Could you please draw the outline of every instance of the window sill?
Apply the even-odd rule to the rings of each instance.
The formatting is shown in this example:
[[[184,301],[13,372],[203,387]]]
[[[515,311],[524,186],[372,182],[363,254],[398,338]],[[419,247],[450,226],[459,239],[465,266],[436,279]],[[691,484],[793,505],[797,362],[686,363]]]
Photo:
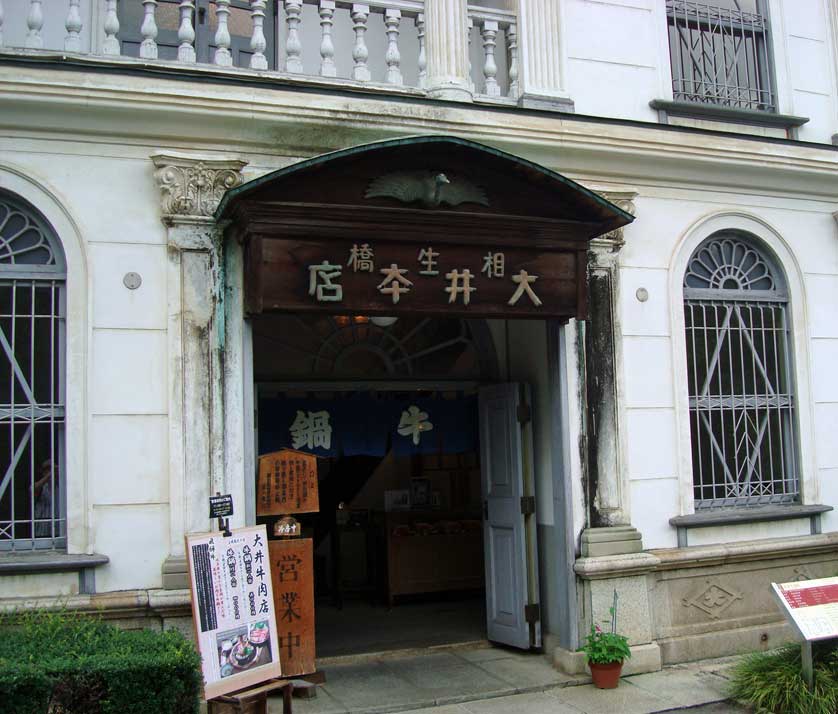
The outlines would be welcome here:
[[[747,524],[806,518],[810,519],[810,533],[814,535],[821,532],[820,518],[823,513],[833,510],[832,506],[819,504],[807,505],[794,504],[739,508],[706,510],[669,519],[669,523],[678,529],[678,547],[687,547],[687,533],[690,528],[698,528]]]
[[[781,129],[785,130],[788,138],[795,139],[797,128],[808,122],[810,118],[755,110],[734,108],[695,102],[656,100],[649,102],[651,107],[659,112],[662,123],[669,123],[668,116],[699,119]]]
[[[0,554],[0,576],[4,576],[77,571],[79,578],[79,592],[83,594],[91,594],[95,592],[95,568],[108,563],[110,559],[106,556],[98,554],[69,554],[60,552],[50,551],[46,553],[39,552],[9,553]]]

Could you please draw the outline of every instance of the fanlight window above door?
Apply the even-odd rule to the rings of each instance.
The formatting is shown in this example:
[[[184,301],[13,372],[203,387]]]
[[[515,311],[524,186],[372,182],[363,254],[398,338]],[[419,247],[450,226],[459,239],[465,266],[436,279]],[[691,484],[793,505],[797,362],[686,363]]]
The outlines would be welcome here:
[[[781,271],[764,248],[748,235],[726,232],[711,237],[693,253],[684,277],[684,300],[695,507],[743,506],[797,501],[799,494],[794,417],[795,402],[791,366],[787,293]]]
[[[397,320],[356,316],[277,314],[266,313],[253,319],[253,345],[255,379],[260,382],[290,380],[330,380],[339,379],[370,380],[463,379],[474,380],[494,378],[496,370],[493,344],[484,321],[410,316],[401,317]]]
[[[65,404],[64,400],[65,266],[63,252],[54,231],[36,209],[12,195],[0,191],[0,550],[65,547],[66,531],[63,468]]]

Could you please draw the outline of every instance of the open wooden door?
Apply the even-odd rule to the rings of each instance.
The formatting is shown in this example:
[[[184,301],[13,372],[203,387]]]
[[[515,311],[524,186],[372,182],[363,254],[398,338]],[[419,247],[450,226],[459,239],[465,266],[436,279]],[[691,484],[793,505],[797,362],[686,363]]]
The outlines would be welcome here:
[[[524,649],[541,646],[537,549],[529,385],[510,383],[482,388],[479,393],[481,465],[484,505],[484,538],[488,640]]]

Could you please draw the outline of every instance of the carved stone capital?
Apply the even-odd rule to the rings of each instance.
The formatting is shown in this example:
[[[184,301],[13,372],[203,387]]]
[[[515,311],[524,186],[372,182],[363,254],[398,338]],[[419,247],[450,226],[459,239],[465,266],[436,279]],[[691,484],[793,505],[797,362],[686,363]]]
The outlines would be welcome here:
[[[609,253],[617,253],[625,244],[623,227],[613,230],[592,240],[590,246],[593,253],[604,258]],[[634,191],[617,191],[601,190],[596,192],[621,209],[635,216],[636,209],[634,201],[638,194]]]
[[[161,192],[161,207],[163,223],[169,225],[176,223],[203,223],[212,222],[212,216],[225,192],[241,184],[242,178],[241,171],[247,162],[235,159],[220,159],[202,158],[173,153],[159,153],[151,156],[155,168],[154,177]]]

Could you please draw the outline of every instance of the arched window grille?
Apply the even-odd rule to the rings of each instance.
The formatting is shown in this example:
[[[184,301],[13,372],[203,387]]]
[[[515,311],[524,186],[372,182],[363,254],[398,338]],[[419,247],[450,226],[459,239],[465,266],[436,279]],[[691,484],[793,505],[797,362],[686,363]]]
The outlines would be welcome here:
[[[794,426],[794,398],[789,335],[788,296],[781,270],[761,247],[746,234],[725,231],[711,236],[692,254],[684,278],[684,299],[695,509],[794,502],[800,497]]]
[[[0,191],[0,550],[66,547],[65,494],[63,472],[65,406],[64,369],[65,321],[66,317],[65,288],[66,266],[60,243],[52,228],[36,209],[16,196]]]

